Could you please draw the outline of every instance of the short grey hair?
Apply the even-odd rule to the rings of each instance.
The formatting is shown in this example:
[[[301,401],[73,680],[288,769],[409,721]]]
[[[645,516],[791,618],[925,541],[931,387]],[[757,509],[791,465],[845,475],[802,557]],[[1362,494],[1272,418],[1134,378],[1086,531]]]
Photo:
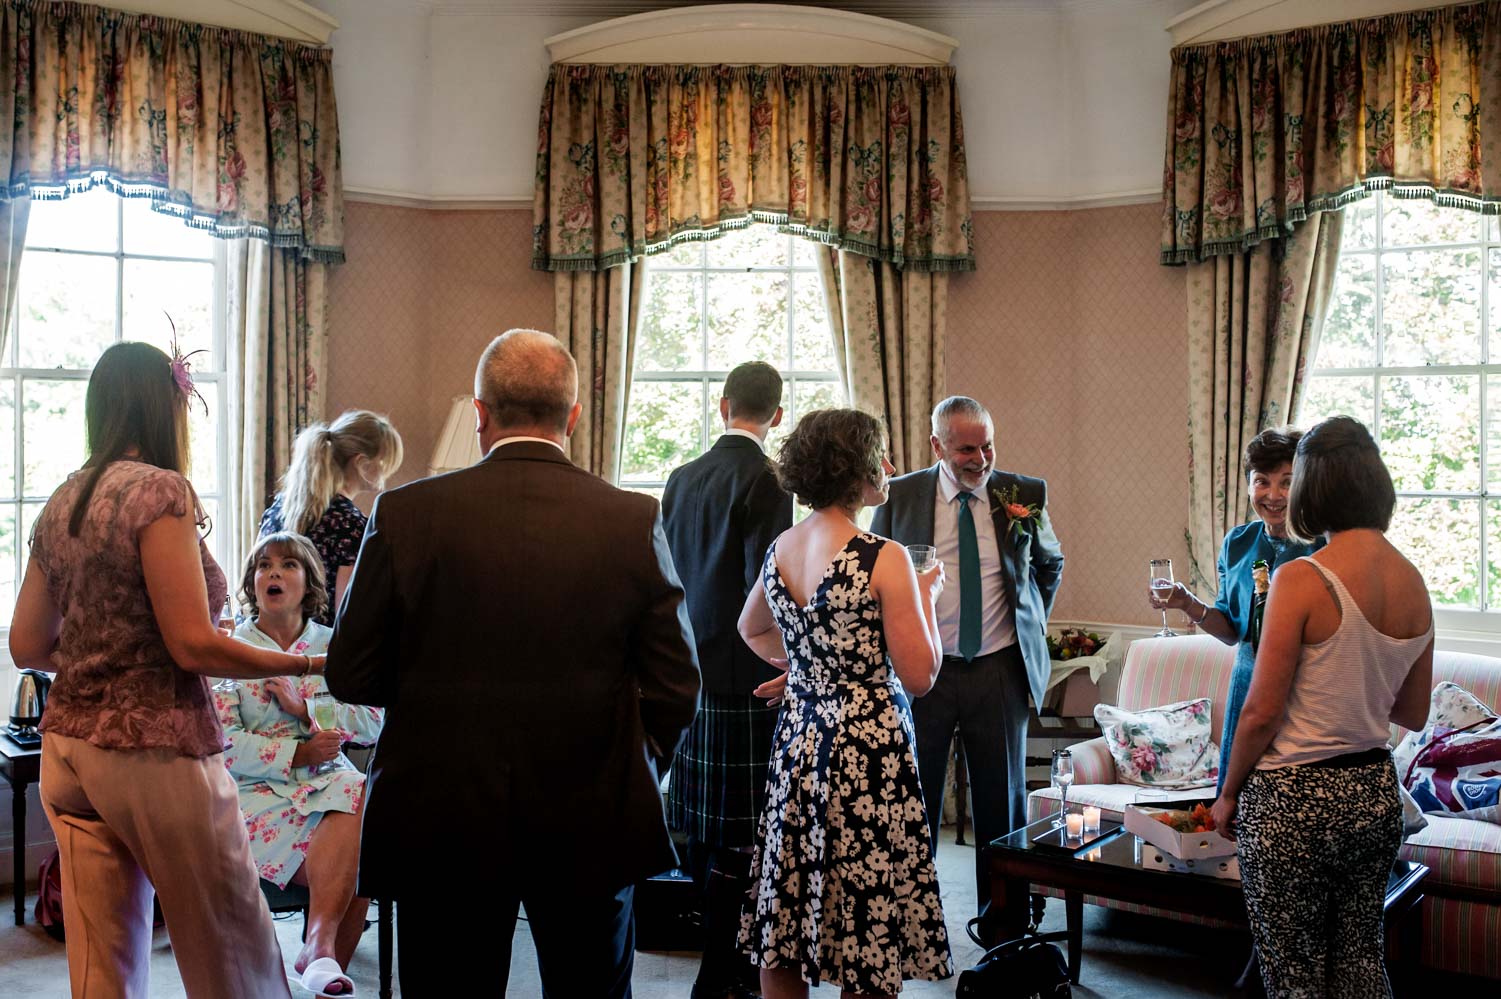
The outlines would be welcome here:
[[[550,334],[535,329],[512,329],[492,340],[480,357],[475,376],[475,397],[485,405],[499,427],[524,427],[566,430],[568,417],[578,397],[578,376],[576,361],[559,340]]]
[[[956,416],[978,422],[993,422],[988,410],[976,400],[970,397],[956,395],[944,399],[935,406],[931,416],[931,433],[942,440],[946,437],[950,421]]]

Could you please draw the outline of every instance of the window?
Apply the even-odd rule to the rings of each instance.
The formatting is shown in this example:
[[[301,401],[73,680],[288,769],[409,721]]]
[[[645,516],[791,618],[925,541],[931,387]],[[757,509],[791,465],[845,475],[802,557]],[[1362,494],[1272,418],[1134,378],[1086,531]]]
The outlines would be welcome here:
[[[1425,574],[1436,608],[1501,610],[1501,246],[1496,217],[1380,193],[1347,208],[1334,295],[1299,415],[1305,428],[1329,415],[1353,415],[1371,428],[1392,474],[1399,498],[1389,537]]]
[[[660,495],[671,470],[697,456],[715,440],[722,428],[718,406],[726,376],[736,365],[756,359],[774,364],[784,377],[784,421],[767,440],[771,451],[804,411],[842,404],[842,389],[837,373],[813,243],[777,232],[773,226],[757,225],[709,241],[685,243],[648,261],[620,474],[621,485]]]
[[[31,527],[50,493],[85,460],[84,397],[92,365],[107,346],[122,339],[141,340],[170,351],[172,318],[182,351],[206,350],[192,359],[195,380],[209,411],[193,402],[190,419],[193,459],[190,477],[215,525],[207,542],[222,562],[229,525],[218,522],[226,481],[224,429],[224,335],[223,244],[206,233],[188,228],[181,220],[152,212],[145,199],[124,199],[99,188],[61,200],[32,202],[18,284],[17,315],[0,363],[0,626],[8,626],[25,564]]]

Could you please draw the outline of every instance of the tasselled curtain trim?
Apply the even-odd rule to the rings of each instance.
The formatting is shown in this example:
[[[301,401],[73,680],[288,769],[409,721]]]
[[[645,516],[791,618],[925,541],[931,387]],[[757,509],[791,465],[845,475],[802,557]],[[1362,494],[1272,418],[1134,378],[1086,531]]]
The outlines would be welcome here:
[[[252,237],[319,263],[343,261],[343,200],[337,116],[330,51],[273,37],[76,3],[6,0],[0,4],[0,121],[11,120],[11,130],[0,129],[0,198],[59,198],[100,185],[122,196],[150,198],[153,209],[222,238]]]
[[[1400,198],[1423,198],[1443,205],[1492,214],[1501,213],[1501,3],[1494,0],[1307,28],[1281,34],[1176,48],[1173,52],[1167,110],[1161,262],[1172,265],[1245,252],[1263,240],[1283,238],[1316,213],[1335,210],[1383,188]]]
[[[540,111],[535,195],[533,268],[554,271],[598,271],[757,222],[914,271],[943,272],[975,269],[962,120],[952,66],[614,66],[554,64],[550,72]]]

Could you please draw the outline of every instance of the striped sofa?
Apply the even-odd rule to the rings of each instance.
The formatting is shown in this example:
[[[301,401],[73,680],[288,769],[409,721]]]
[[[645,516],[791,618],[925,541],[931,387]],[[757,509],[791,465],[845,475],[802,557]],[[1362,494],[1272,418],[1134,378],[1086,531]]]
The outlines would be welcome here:
[[[1423,909],[1423,963],[1438,968],[1501,980],[1501,824],[1430,815],[1427,828],[1412,836],[1403,847],[1402,856],[1430,866]],[[1206,695],[1212,697],[1212,731],[1219,733],[1236,650],[1208,636],[1137,640],[1129,647],[1117,695],[1120,707],[1138,709]],[[1071,746],[1076,776],[1069,803],[1096,804],[1111,812],[1122,812],[1127,803],[1163,796],[1161,792],[1117,782],[1114,764],[1102,737]],[[1470,691],[1496,710],[1501,710],[1501,659],[1440,651],[1435,657],[1434,682],[1449,680]],[[1048,787],[1032,792],[1028,801],[1029,821],[1057,812],[1059,791]],[[1088,902],[1200,922],[1204,920],[1088,897]],[[1212,788],[1194,795],[1179,793],[1174,797],[1213,796]],[[1406,731],[1393,726],[1394,741]]]

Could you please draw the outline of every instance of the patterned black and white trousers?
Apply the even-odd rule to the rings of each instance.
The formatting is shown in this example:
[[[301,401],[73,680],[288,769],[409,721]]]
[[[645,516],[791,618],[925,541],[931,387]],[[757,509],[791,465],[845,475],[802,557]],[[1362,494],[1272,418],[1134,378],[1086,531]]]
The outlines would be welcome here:
[[[1247,907],[1267,995],[1272,999],[1389,999],[1391,992],[1383,959],[1383,905],[1388,877],[1402,841],[1402,810],[1394,767],[1388,758],[1352,768],[1299,766],[1253,771],[1242,789],[1238,803],[1239,859]]]

